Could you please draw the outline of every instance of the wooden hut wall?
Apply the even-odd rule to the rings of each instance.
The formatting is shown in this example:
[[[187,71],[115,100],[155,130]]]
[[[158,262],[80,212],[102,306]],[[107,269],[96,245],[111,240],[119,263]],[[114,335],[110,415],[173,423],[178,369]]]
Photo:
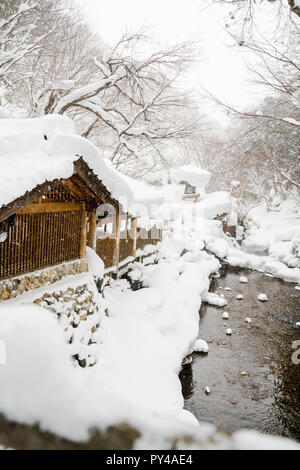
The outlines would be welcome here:
[[[82,232],[81,228],[85,220],[85,212],[84,203],[76,201],[76,197],[71,194],[65,187],[59,186],[54,190],[44,195],[32,204],[26,206],[11,217],[2,223],[2,230],[7,231],[8,235],[5,242],[0,243],[0,280],[16,276],[65,262],[80,258],[82,245]]]

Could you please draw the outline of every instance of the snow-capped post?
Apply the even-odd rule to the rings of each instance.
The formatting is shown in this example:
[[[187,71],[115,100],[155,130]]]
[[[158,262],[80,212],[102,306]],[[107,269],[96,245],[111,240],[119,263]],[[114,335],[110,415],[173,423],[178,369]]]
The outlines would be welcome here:
[[[83,205],[82,219],[81,230],[80,252],[80,257],[81,259],[85,257],[86,248],[87,236],[86,230],[87,228],[87,213],[85,209],[85,203],[82,203]]]
[[[87,246],[88,246],[94,250],[95,250],[96,244],[96,227],[97,217],[95,212],[89,212],[88,215],[88,223],[89,227],[87,237]]]

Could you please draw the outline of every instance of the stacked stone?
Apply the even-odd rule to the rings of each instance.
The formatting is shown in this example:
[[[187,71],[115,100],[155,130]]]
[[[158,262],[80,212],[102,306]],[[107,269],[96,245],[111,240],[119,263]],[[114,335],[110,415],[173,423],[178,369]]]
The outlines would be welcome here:
[[[100,325],[100,316],[99,307],[96,302],[92,291],[86,284],[75,288],[70,288],[64,291],[58,291],[50,293],[46,293],[40,298],[35,300],[34,303],[56,314],[64,330],[66,341],[70,344],[72,358],[82,367],[91,366],[95,364],[96,358],[96,350],[99,343]]]
[[[0,282],[0,302],[6,300],[13,298],[22,293],[30,290],[34,290],[47,284],[52,284],[60,280],[69,275],[73,275],[89,271],[85,260],[79,260],[71,263],[66,263],[34,273],[31,273],[17,278],[5,280]]]

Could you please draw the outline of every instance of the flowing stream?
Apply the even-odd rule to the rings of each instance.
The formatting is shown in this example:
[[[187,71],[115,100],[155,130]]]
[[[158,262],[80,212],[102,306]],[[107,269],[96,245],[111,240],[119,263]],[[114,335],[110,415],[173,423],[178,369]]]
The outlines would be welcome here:
[[[300,441],[300,328],[296,324],[300,319],[300,294],[293,283],[287,283],[257,272],[242,270],[234,270],[229,268],[227,272],[213,282],[210,290],[219,294],[223,293],[228,302],[227,307],[219,308],[203,304],[200,313],[200,328],[199,337],[207,341],[210,349],[208,354],[193,353],[193,362],[183,367],[180,375],[185,403],[185,408],[192,412],[199,420],[216,424],[219,429],[229,432],[240,428],[255,429],[268,433],[294,438]],[[268,302],[260,302],[257,298],[259,293],[265,293],[268,297]],[[247,276],[248,284],[242,284],[239,280],[242,275]],[[229,314],[229,320],[223,320],[221,314],[226,310]],[[243,294],[244,300],[236,300],[236,294]],[[227,327],[232,329],[232,336],[226,336]],[[211,392],[208,396],[204,389],[210,387]],[[299,341],[297,348],[293,349],[294,341]],[[251,317],[251,323],[245,322],[247,317]],[[231,291],[223,290],[229,286]]]

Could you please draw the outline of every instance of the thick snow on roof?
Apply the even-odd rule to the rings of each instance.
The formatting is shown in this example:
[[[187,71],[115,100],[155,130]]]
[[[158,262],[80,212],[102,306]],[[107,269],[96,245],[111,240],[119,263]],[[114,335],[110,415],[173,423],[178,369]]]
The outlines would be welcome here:
[[[211,173],[196,166],[190,164],[188,165],[182,166],[178,168],[170,170],[171,176],[175,182],[179,182],[184,181],[188,182],[190,185],[198,187],[203,188],[207,185],[211,177]]]
[[[123,204],[126,202],[128,210],[135,203],[149,205],[160,200],[160,194],[149,186],[125,176],[114,169],[112,165],[101,157],[96,147],[89,141],[77,135],[72,120],[64,116],[51,115],[40,118],[28,119],[0,119],[0,207],[11,202],[25,193],[33,189],[39,184],[56,179],[70,177],[73,173],[73,162],[81,156],[90,168],[103,182],[113,197]]]

